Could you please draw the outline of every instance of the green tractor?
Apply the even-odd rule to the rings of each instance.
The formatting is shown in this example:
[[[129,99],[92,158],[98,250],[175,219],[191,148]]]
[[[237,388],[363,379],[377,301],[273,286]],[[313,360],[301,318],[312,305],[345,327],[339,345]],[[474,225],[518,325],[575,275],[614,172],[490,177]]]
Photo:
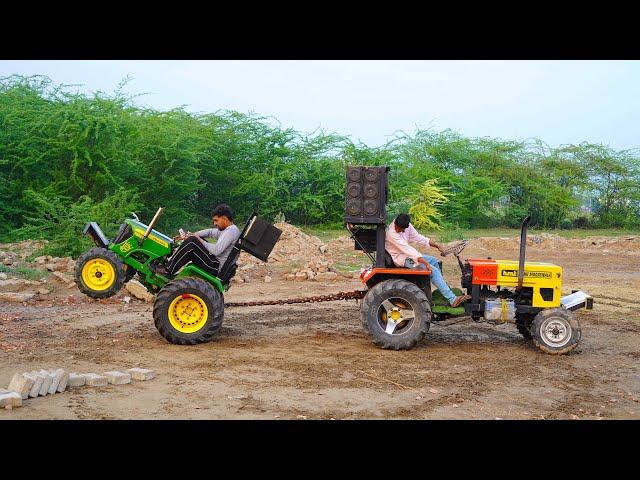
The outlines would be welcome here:
[[[76,262],[75,281],[80,291],[91,298],[102,299],[115,295],[137,272],[139,281],[155,296],[153,311],[155,326],[163,337],[172,344],[190,345],[211,341],[222,325],[224,313],[224,292],[228,290],[237,267],[236,263],[241,251],[245,251],[265,262],[282,232],[254,213],[250,216],[226,261],[217,272],[207,271],[193,264],[187,264],[172,279],[155,272],[155,268],[169,257],[177,244],[172,238],[152,229],[164,209],[160,207],[149,225],[143,224],[134,213],[133,218],[125,219],[113,241],[108,240],[96,222],[87,223],[82,233],[89,235],[97,245],[80,256]]]

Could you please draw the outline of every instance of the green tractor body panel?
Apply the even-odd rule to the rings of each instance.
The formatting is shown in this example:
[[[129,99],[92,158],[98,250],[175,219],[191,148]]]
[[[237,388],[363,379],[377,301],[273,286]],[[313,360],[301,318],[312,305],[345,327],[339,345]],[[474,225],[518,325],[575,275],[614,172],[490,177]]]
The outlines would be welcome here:
[[[208,273],[197,266],[192,264],[189,264],[182,269],[181,269],[176,278],[191,276],[196,276],[201,278],[213,284],[219,292],[224,293],[225,289],[221,281],[216,277]]]
[[[149,266],[152,261],[171,255],[174,241],[169,237],[153,229],[141,245],[141,243],[148,226],[138,221],[126,218],[125,223],[131,227],[133,235],[119,243],[110,243],[107,248],[117,254],[125,264],[133,268],[139,273],[142,282],[153,290],[161,288],[168,283],[170,279],[155,273]],[[197,276],[214,285],[219,292],[225,292],[225,287],[219,279],[194,265],[190,264],[183,268],[176,277]]]

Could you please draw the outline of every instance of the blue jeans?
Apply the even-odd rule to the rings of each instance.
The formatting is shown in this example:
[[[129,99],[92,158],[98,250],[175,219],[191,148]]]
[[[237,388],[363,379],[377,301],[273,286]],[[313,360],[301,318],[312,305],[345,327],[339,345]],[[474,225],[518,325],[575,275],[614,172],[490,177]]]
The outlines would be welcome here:
[[[456,297],[445,281],[439,268],[437,259],[431,256],[423,255],[422,257],[428,262],[431,267],[432,272],[431,277],[431,282],[447,300],[451,305]],[[404,266],[408,268],[425,269],[423,264],[419,263],[414,267],[415,263],[412,258],[407,258]]]

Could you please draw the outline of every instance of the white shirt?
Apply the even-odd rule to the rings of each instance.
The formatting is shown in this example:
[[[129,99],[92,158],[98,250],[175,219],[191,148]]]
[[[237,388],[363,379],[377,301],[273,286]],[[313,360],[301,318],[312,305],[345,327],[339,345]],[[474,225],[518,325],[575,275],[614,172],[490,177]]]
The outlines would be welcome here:
[[[418,233],[411,223],[409,225],[404,232],[398,233],[395,229],[395,221],[393,221],[386,230],[385,243],[385,248],[391,256],[395,265],[399,267],[404,267],[406,258],[411,258],[417,265],[418,259],[422,257],[421,253],[409,244],[410,242],[422,247],[429,247],[429,238]]]

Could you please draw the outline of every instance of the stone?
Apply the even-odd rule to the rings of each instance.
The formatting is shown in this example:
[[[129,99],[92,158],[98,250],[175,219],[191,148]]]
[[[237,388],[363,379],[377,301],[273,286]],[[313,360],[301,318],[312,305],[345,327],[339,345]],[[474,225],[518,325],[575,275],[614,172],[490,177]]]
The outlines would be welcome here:
[[[304,272],[297,272],[295,275],[295,281],[306,281],[307,278],[307,274]]]
[[[70,373],[67,385],[69,387],[77,387],[84,386],[86,383],[86,377],[74,373]]]
[[[331,281],[337,279],[338,276],[336,272],[323,272],[316,274],[316,280],[321,281]]]
[[[10,409],[14,407],[21,407],[23,398],[20,394],[14,391],[12,391],[5,393],[0,393],[0,407],[4,407]]]
[[[42,289],[38,289],[37,292],[40,295],[46,295],[50,293],[48,289],[44,288],[40,288]]]
[[[321,245],[319,248],[320,252],[323,254],[325,254],[328,248],[328,246],[326,245]]]
[[[35,263],[41,264],[45,264],[47,261],[46,256],[39,256],[34,259]]]
[[[68,288],[69,288],[75,285],[75,282],[73,278],[61,272],[55,271],[52,274],[62,282],[66,284]]]
[[[21,395],[22,399],[27,399],[32,388],[34,383],[34,380],[20,373],[16,373],[12,378],[7,389],[16,392]]]
[[[135,297],[139,299],[143,300],[147,302],[153,302],[155,296],[148,292],[148,290],[139,281],[135,280],[131,280],[125,284],[125,288]]]
[[[42,285],[40,282],[15,278],[10,279],[2,280],[0,282],[0,289],[4,291],[10,291],[12,292],[21,291]]]
[[[28,301],[34,298],[36,294],[34,293],[28,293],[6,292],[0,292],[0,301],[4,301],[11,302],[20,303]]]
[[[7,280],[8,277],[7,277],[6,273],[2,272],[0,272],[0,280]]]
[[[290,281],[294,281],[295,279],[295,275],[293,274],[286,274],[284,277],[285,280]]]
[[[45,263],[45,268],[49,271],[56,271],[60,270],[58,264],[52,263],[47,263],[46,265]]]
[[[134,380],[144,381],[153,379],[156,375],[153,370],[136,368],[132,368],[126,371],[131,375]]]
[[[86,386],[105,386],[108,384],[108,380],[106,376],[99,375],[92,373],[88,373],[84,374],[80,374],[86,379]]]
[[[43,383],[39,393],[40,396],[44,396],[48,394],[49,387],[50,387],[54,377],[51,373],[45,370],[40,370],[39,374],[40,372],[44,377]]]
[[[268,275],[267,274],[264,278],[264,282],[267,283],[271,283],[272,281],[272,277]]]
[[[131,381],[131,374],[127,373],[124,373],[116,371],[103,372],[105,373],[103,375],[107,378],[109,383],[114,385],[129,384]]]
[[[29,397],[34,398],[38,396],[43,383],[45,378],[44,375],[34,372],[33,372],[23,374],[34,381],[33,385],[29,393]]]

